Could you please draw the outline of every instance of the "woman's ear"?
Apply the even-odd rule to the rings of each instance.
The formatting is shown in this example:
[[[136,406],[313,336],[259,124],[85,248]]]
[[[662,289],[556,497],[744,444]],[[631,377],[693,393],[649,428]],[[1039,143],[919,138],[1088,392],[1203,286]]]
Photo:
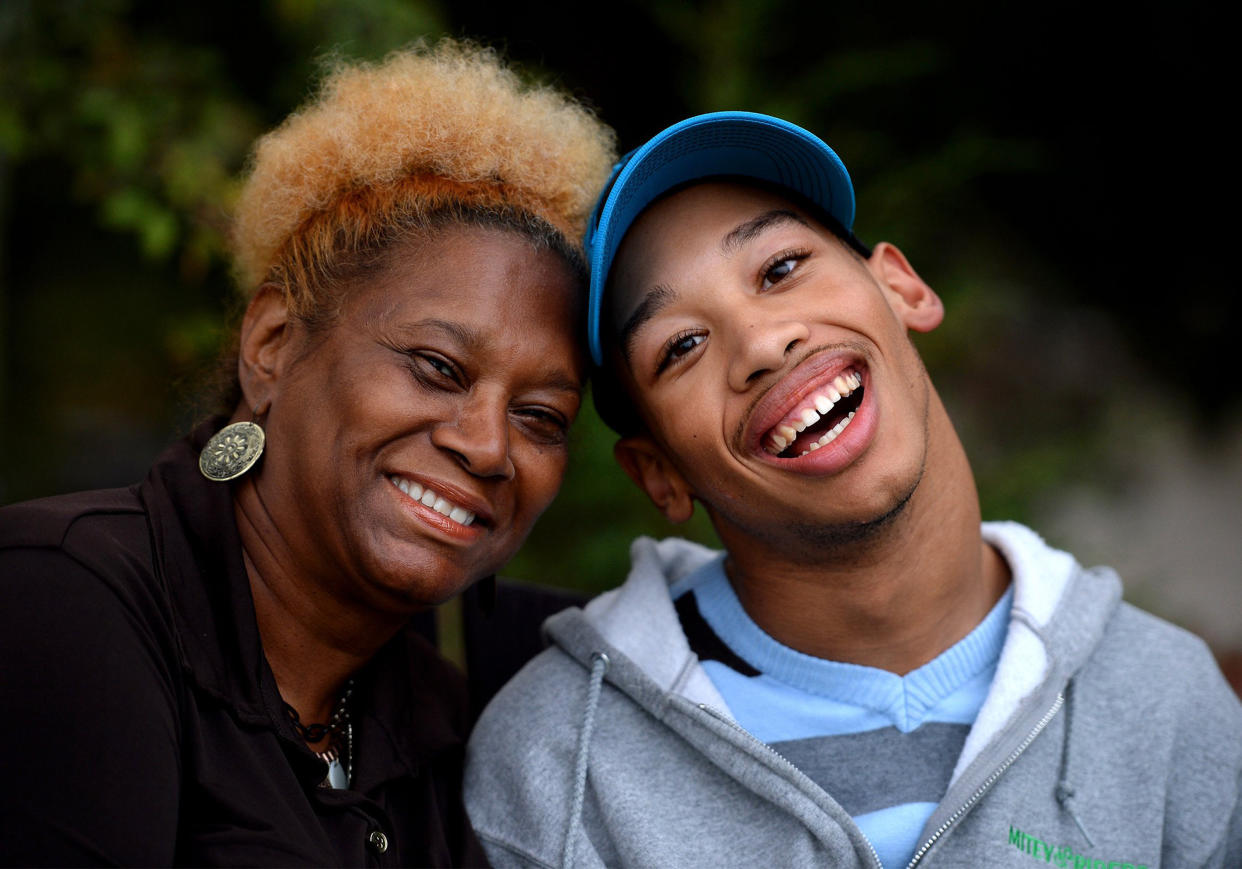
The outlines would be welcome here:
[[[248,407],[257,411],[270,406],[277,383],[284,366],[289,336],[289,313],[282,291],[273,284],[263,284],[248,305],[241,325],[238,370],[240,384]]]
[[[694,504],[689,485],[679,472],[669,461],[667,456],[659,445],[647,435],[637,435],[623,438],[614,446],[614,456],[625,472],[645,493],[671,523],[686,522],[693,515]]]
[[[897,247],[887,242],[881,242],[874,247],[868,266],[886,292],[890,305],[908,329],[923,332],[930,332],[940,325],[944,316],[943,303],[937,294],[920,277]]]

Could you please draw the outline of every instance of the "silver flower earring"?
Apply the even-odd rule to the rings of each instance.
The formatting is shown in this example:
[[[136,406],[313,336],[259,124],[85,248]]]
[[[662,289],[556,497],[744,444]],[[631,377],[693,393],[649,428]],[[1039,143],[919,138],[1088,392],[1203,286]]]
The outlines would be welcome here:
[[[210,438],[200,453],[199,466],[201,473],[208,479],[222,482],[232,480],[248,472],[261,458],[265,444],[265,434],[263,428],[255,421],[242,421],[227,425]],[[256,418],[260,415],[257,408],[254,414]]]

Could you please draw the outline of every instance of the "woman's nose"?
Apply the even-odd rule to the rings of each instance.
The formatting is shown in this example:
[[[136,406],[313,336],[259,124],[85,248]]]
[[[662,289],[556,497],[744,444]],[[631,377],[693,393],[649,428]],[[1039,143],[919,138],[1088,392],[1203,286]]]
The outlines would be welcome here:
[[[809,331],[805,324],[797,320],[776,319],[768,321],[752,321],[738,329],[735,339],[735,350],[728,371],[729,386],[741,393],[766,372],[777,370],[783,366],[789,354],[797,345],[806,341],[809,336]]]
[[[431,439],[433,444],[453,454],[461,465],[474,476],[486,478],[512,479],[516,471],[510,456],[508,403],[473,395],[467,399],[456,419],[442,422],[433,429]]]

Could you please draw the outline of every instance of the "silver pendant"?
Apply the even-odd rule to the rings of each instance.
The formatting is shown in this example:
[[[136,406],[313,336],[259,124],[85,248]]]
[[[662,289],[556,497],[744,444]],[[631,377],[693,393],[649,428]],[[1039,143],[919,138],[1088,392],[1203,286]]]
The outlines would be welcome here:
[[[200,454],[199,465],[201,473],[210,480],[223,482],[234,479],[246,473],[257,463],[264,449],[265,437],[263,429],[253,422],[243,421],[226,426],[211,437]]]
[[[328,771],[325,783],[332,788],[337,789],[348,789],[349,784],[347,775],[339,759],[334,758],[329,762]]]

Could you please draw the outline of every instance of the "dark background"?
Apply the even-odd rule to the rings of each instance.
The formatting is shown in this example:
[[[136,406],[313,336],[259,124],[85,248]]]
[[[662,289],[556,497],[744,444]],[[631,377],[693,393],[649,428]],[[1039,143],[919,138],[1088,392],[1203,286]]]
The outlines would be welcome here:
[[[1242,645],[1242,394],[1234,333],[1242,311],[1234,252],[1238,171],[1232,130],[1238,91],[1230,29],[1207,4],[1041,4],[1020,8],[993,3],[797,3],[778,0],[612,4],[278,0],[184,4],[130,0],[0,2],[0,502],[137,480],[159,449],[203,412],[199,386],[225,338],[233,298],[222,244],[236,179],[250,143],[306,97],[324,53],[373,58],[421,36],[466,35],[494,45],[532,75],[551,79],[596,107],[628,151],[669,123],[698,112],[736,108],[776,113],[816,131],[842,155],[857,184],[860,237],[896,241],[949,306],[945,326],[918,341],[974,461],[986,517],[1024,520],[1087,562],[1106,561],[1122,569],[1130,598],[1206,635],[1230,667]],[[626,544],[636,533],[673,533],[612,465],[610,436],[588,409],[577,429],[574,465],[562,496],[507,572],[518,577],[599,591],[624,578]],[[711,540],[701,516],[679,532]]]

